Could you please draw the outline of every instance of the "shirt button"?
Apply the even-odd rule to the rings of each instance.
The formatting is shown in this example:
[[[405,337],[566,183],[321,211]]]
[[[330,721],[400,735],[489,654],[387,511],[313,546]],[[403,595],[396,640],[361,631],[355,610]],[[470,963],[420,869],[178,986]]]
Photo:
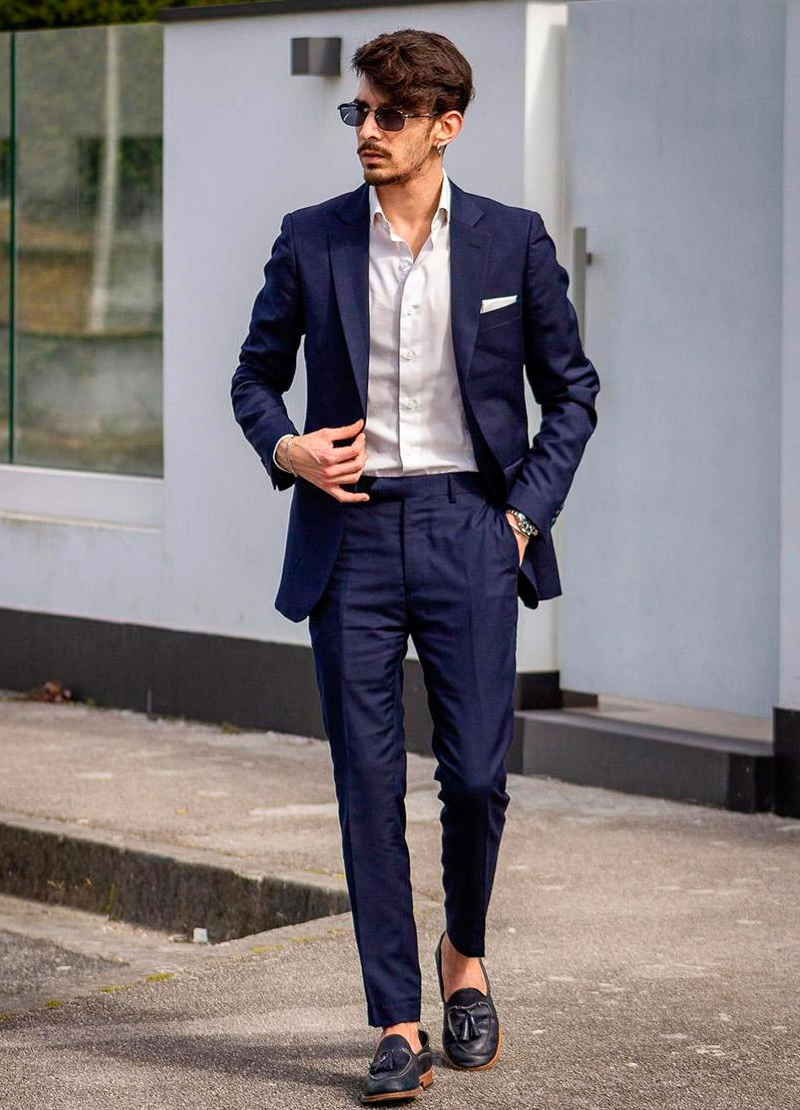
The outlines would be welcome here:
[[[408,350],[404,353],[404,356],[407,360],[412,359],[416,356],[415,355],[414,351]]]

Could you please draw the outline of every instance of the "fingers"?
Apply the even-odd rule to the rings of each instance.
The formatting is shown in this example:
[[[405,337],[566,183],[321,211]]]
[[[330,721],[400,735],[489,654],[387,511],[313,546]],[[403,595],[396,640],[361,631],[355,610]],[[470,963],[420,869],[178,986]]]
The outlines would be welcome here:
[[[343,485],[355,484],[361,476],[362,467],[356,471],[344,473],[332,480],[327,481],[323,487],[331,496],[340,501],[370,501],[369,495],[363,491],[356,492],[343,489]]]
[[[367,461],[368,456],[365,450],[365,433],[362,429],[355,437],[353,443],[340,447],[328,447],[325,452],[326,459],[321,468],[321,475],[331,484],[326,486],[328,492],[339,501],[369,501],[369,495],[364,492],[343,491],[340,486],[357,482]],[[333,438],[339,438],[339,433],[343,431],[352,433],[363,421],[358,419],[353,425],[329,429],[333,433]]]
[[[360,477],[363,469],[363,464],[354,472],[350,471],[336,476],[331,480],[331,484],[326,484],[327,491],[338,500],[343,501],[366,501],[370,500],[369,495],[365,492],[358,492],[345,490],[341,488],[344,485],[355,484]]]
[[[356,434],[352,443],[339,447],[327,445],[321,453],[319,474],[323,481],[322,488],[340,502],[369,501],[369,495],[362,491],[358,492],[341,489],[341,485],[355,484],[360,477],[368,457],[365,449],[366,433],[362,430]],[[363,423],[363,418],[350,425],[323,429],[330,441],[349,435],[353,435]]]
[[[340,480],[348,480],[342,476],[356,469],[360,471],[365,464],[368,457],[365,448],[365,433],[361,432],[356,437],[352,444],[339,447],[330,447],[325,450],[323,464],[326,476]]]
[[[365,501],[369,501],[370,497],[367,493],[347,491],[342,490],[337,487],[333,487],[329,491],[334,498],[341,502]]]
[[[368,457],[365,448],[366,437],[363,429],[364,419],[360,418],[351,424],[321,428],[308,436],[309,446],[315,465],[307,477],[322,489],[341,502],[370,501],[369,493],[344,490],[340,486],[357,483]],[[334,441],[355,436],[352,443],[334,447]]]
[[[332,436],[333,439],[345,438],[346,436],[355,434],[364,423],[364,418],[360,418],[351,424],[343,426],[329,428],[326,430],[336,433],[342,433]]]

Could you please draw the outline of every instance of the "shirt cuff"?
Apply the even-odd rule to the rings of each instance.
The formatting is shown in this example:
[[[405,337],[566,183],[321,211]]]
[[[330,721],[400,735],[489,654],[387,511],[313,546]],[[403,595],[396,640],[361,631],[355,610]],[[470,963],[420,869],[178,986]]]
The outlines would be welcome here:
[[[278,439],[273,452],[273,461],[278,468],[288,473],[292,473],[292,471],[287,467],[282,466],[278,461],[277,456],[277,450],[280,443],[292,435],[294,433],[286,433]]]

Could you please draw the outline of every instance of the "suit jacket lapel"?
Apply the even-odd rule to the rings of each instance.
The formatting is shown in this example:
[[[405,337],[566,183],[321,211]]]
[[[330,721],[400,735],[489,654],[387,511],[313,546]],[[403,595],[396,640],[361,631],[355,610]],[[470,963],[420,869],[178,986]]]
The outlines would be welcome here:
[[[367,383],[369,352],[369,185],[365,181],[359,188],[345,195],[328,227],[328,246],[335,292],[346,343],[362,406],[362,415],[366,416]]]
[[[369,187],[366,182],[347,194],[335,210],[337,218],[328,225],[328,245],[335,292],[345,339],[362,407],[362,414],[366,417],[369,349]],[[474,226],[483,216],[481,208],[451,180],[450,241],[451,315],[452,335],[457,372],[465,384],[474,346],[489,255],[490,234]]]
[[[487,231],[475,226],[483,215],[483,211],[473,200],[470,194],[459,188],[451,179],[450,244],[450,288],[452,337],[457,371],[465,387],[474,348],[489,258],[491,237]]]

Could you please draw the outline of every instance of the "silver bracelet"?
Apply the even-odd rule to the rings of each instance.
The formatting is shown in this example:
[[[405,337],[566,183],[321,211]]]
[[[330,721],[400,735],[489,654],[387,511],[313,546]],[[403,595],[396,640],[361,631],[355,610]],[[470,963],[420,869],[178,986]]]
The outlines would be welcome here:
[[[297,475],[292,462],[290,452],[291,442],[295,437],[292,433],[287,440],[286,448],[287,460],[288,465],[290,470],[292,474],[296,477]]]

